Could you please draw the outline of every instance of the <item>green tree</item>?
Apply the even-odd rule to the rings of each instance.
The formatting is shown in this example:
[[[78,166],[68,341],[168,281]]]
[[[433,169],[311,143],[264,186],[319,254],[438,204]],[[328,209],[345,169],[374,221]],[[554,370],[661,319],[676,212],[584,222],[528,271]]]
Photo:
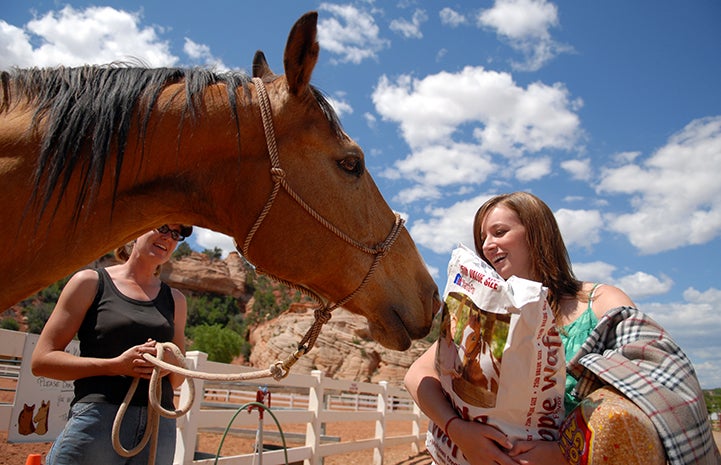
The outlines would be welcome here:
[[[721,413],[721,388],[717,388],[712,390],[704,390],[703,392],[708,413]]]
[[[69,276],[62,279],[39,291],[34,297],[44,302],[51,303],[56,303],[62,290],[69,280],[70,278]]]
[[[188,315],[186,325],[190,327],[194,326],[219,324],[225,327],[235,316],[240,314],[240,309],[235,298],[229,296],[206,294],[208,295],[192,296],[187,298]]]
[[[209,257],[211,261],[218,260],[222,257],[222,251],[223,250],[218,247],[214,247],[213,251],[209,249],[204,249],[202,253]]]
[[[192,251],[192,249],[188,243],[186,242],[182,242],[176,249],[173,253],[172,256],[173,259],[177,260],[187,256],[191,255]]]
[[[300,292],[290,290],[287,286],[273,281],[266,276],[261,275],[256,277],[253,294],[254,300],[252,317],[251,315],[246,323],[251,324],[272,319],[276,317],[288,309],[292,303],[303,300]]]
[[[15,319],[10,317],[7,317],[0,320],[0,328],[8,330],[17,331],[21,328],[19,324]]]
[[[45,324],[49,318],[55,305],[55,302],[43,302],[25,309],[23,312],[27,319],[28,333],[40,334]]]
[[[240,354],[243,347],[244,339],[236,332],[218,325],[201,325],[192,329],[192,337],[193,341],[190,348],[192,350],[198,350],[208,354],[208,360],[223,363],[229,363]]]

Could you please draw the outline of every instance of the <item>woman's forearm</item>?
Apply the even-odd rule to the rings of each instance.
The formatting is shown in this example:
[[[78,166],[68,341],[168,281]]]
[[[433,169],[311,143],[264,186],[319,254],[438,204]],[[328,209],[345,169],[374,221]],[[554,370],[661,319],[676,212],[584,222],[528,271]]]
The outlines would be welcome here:
[[[407,372],[404,381],[407,390],[421,410],[435,423],[443,428],[451,418],[458,416],[457,412],[450,403],[447,397],[444,395],[442,387],[434,366],[435,360],[436,344],[434,344],[422,355],[414,362]]]
[[[32,359],[32,373],[36,376],[40,376],[60,380],[67,381],[94,376],[110,376],[120,374],[118,371],[118,363],[117,359],[109,359],[86,357],[79,357],[68,353],[64,351],[50,351],[42,354],[34,355]]]

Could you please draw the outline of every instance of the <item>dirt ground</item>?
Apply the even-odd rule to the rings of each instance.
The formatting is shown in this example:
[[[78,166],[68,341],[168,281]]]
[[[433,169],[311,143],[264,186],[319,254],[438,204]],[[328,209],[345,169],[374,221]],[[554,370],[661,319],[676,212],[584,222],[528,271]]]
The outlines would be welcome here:
[[[44,463],[44,457],[50,447],[50,443],[30,444],[7,444],[7,432],[0,432],[0,465],[25,465],[28,454],[42,454]],[[432,461],[425,451],[411,455],[410,446],[404,445],[386,449],[384,456],[384,465],[431,465]],[[372,463],[372,451],[360,451],[350,454],[328,457],[324,460],[326,465],[368,465]],[[238,436],[228,436],[221,450],[221,455],[229,455],[252,452],[255,441],[254,438]],[[346,440],[365,438],[369,436],[368,431],[364,431],[358,424],[347,423],[328,425],[327,434],[331,436],[336,435]],[[198,450],[209,453],[216,454],[222,434],[202,433],[199,439]],[[408,434],[402,428],[389,425],[393,435]],[[721,446],[721,432],[714,431],[714,435],[717,445]],[[288,446],[296,445],[292,441],[286,440]]]
[[[50,443],[14,444],[7,443],[7,432],[3,431],[0,435],[0,465],[25,465],[28,454],[41,454],[43,465],[45,455],[50,447]],[[373,436],[373,425],[369,423],[358,424],[352,423],[327,424],[326,435],[333,437],[340,437],[342,441],[349,441],[355,439],[365,439]],[[410,444],[386,449],[384,455],[384,465],[431,465],[431,459],[424,453],[413,456]],[[221,456],[250,453],[254,450],[255,438],[249,434],[228,435],[221,449]],[[372,450],[366,450],[343,455],[332,456],[325,458],[325,465],[368,465],[372,463],[373,456]],[[222,433],[200,433],[197,450],[216,456]],[[390,435],[403,435],[410,434],[409,423],[395,425],[388,423]],[[271,427],[263,428],[266,435],[266,443],[282,444]],[[301,445],[292,439],[294,430],[284,432],[286,436],[286,445],[290,447]]]
[[[7,444],[7,432],[0,432],[0,465],[25,465],[28,454],[42,454],[44,463],[44,457],[50,447],[50,443],[30,444]],[[430,465],[432,461],[425,451],[415,455],[411,453],[409,445],[387,448],[384,454],[384,465]],[[324,460],[326,465],[368,465],[372,463],[372,451],[360,451],[350,454],[328,457]],[[229,455],[252,452],[255,438],[245,437],[228,436],[221,450],[221,455]],[[327,434],[340,436],[343,441],[368,437],[369,433],[353,423],[341,423],[328,426]],[[219,445],[221,434],[202,433],[199,439],[198,450],[209,453],[215,454]],[[396,428],[390,425],[388,426],[394,435],[407,434],[402,428]],[[714,435],[717,445],[721,446],[721,432],[714,431]],[[289,447],[295,444],[287,439],[286,443]]]

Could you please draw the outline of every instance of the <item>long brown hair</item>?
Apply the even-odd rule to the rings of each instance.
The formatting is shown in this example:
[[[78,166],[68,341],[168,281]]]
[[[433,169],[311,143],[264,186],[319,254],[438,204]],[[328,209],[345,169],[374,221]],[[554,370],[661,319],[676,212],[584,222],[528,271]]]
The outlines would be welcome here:
[[[534,195],[527,192],[514,192],[493,197],[484,203],[478,210],[474,219],[474,241],[477,254],[490,264],[483,254],[483,239],[481,235],[481,227],[485,218],[494,207],[502,205],[515,213],[526,230],[526,238],[531,259],[531,275],[532,279],[540,282],[549,289],[548,300],[554,314],[558,318],[560,310],[560,302],[563,297],[576,297],[581,290],[582,282],[577,279],[573,273],[569,255],[553,212],[543,201]]]
[[[127,243],[118,247],[114,251],[114,255],[117,260],[123,263],[128,261],[131,253],[134,246],[134,241]]]

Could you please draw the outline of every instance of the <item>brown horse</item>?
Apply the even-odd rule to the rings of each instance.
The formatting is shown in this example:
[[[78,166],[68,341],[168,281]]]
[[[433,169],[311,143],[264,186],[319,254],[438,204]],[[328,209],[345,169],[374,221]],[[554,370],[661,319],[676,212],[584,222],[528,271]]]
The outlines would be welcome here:
[[[354,295],[343,307],[368,318],[372,336],[386,347],[401,350],[427,333],[439,301],[436,287],[407,231],[402,228],[365,168],[363,151],[343,130],[330,104],[309,82],[320,50],[316,38],[317,14],[311,11],[299,19],[290,31],[284,54],[285,75],[273,75],[261,51],[254,58],[253,73],[264,85],[238,72],[217,73],[203,69],[152,69],[120,65],[70,68],[16,70],[1,73],[0,121],[0,241],[5,249],[0,255],[0,308],[5,308],[152,228],[167,223],[194,224],[233,236],[241,247],[250,236],[246,257],[267,273],[312,290],[334,303]],[[261,114],[259,87],[266,89],[282,171],[271,167]],[[278,176],[293,189],[280,191],[265,215]],[[359,293],[352,295],[364,279],[368,280]],[[376,250],[372,254],[357,244]]]

